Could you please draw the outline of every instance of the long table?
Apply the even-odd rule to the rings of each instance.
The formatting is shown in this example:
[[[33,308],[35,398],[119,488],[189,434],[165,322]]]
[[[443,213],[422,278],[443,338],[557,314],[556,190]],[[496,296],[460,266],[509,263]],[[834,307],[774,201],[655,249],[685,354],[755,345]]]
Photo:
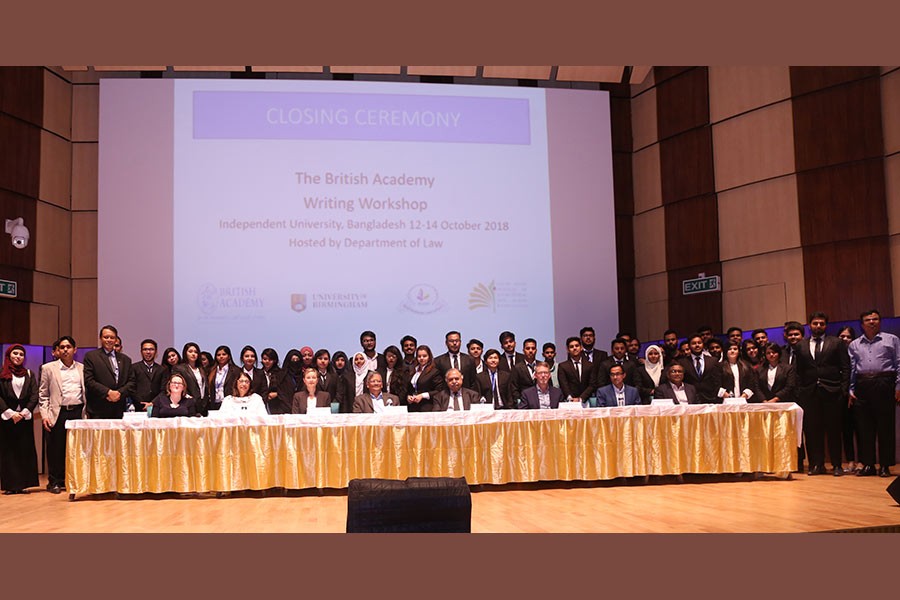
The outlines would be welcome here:
[[[66,485],[70,495],[117,493],[209,492],[270,489],[345,488],[353,478],[465,477],[469,484],[499,484],[543,481],[604,480],[631,476],[753,472],[790,473],[797,466],[797,450],[802,433],[802,409],[794,403],[773,404],[641,406],[571,410],[521,410],[373,415],[276,415],[256,417],[99,420],[74,420],[67,422]]]

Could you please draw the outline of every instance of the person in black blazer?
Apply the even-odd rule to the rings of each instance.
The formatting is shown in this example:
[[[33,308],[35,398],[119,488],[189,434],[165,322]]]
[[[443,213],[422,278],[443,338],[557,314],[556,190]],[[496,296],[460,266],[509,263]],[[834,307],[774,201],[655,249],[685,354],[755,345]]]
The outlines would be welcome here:
[[[522,390],[520,403],[517,408],[524,409],[541,409],[540,398],[541,394],[549,396],[549,409],[557,409],[560,402],[564,399],[561,389],[551,386],[551,377],[550,366],[545,362],[538,362],[535,367],[535,371],[536,385]]]
[[[175,348],[169,347],[162,353],[161,360],[161,364],[164,371],[163,382],[167,381],[169,376],[171,375],[176,365],[178,365],[181,361],[181,356]]]
[[[158,346],[156,341],[152,339],[146,339],[141,342],[141,349],[142,361],[132,365],[135,381],[135,390],[131,400],[136,411],[145,411],[160,392],[167,378],[167,368],[155,362]]]
[[[595,348],[596,336],[594,329],[591,327],[583,327],[580,331],[580,339],[583,350],[583,354],[588,361],[597,365],[608,358],[608,353],[603,350]]]
[[[345,352],[341,351],[336,351],[332,358],[332,366],[336,375],[338,376],[337,385],[337,396],[340,407],[339,409],[341,413],[351,413],[353,410],[353,403],[355,399],[355,375],[352,366],[348,366],[348,358]]]
[[[499,370],[508,373],[512,371],[511,362],[513,367],[523,361],[525,357],[522,353],[516,352],[516,341],[515,334],[509,331],[503,331],[499,337],[499,342],[503,351],[498,367]]]
[[[411,392],[408,398],[408,412],[430,412],[434,410],[434,403],[431,394],[446,388],[446,384],[434,364],[433,353],[428,345],[420,345],[416,350],[417,367],[410,380]]]
[[[595,380],[594,369],[600,367],[600,363],[595,365],[584,358],[580,338],[572,336],[568,338],[566,342],[569,358],[558,365],[557,376],[564,400],[585,402],[597,388],[594,384]]]
[[[452,411],[456,410],[463,411],[469,411],[472,404],[477,404],[480,400],[480,396],[478,392],[472,389],[463,387],[463,377],[461,372],[457,369],[450,369],[445,376],[445,389],[435,392],[432,397],[433,401],[433,412],[439,412]]]
[[[536,365],[537,343],[533,338],[528,338],[523,343],[523,352],[524,360],[516,364],[514,368],[511,372],[513,389],[513,397],[517,405],[521,395],[521,391],[527,388],[534,386],[536,382],[534,374],[534,370]]]
[[[637,368],[639,365],[636,360],[632,360],[627,353],[627,340],[620,338],[616,338],[611,344],[611,349],[612,355],[608,357],[595,366],[594,371],[594,376],[593,389],[604,387],[610,384],[609,371],[612,366],[618,365],[623,367],[625,374],[625,384],[633,387],[637,387]]]
[[[649,404],[656,388],[660,383],[664,383],[666,379],[665,369],[663,363],[663,353],[661,348],[656,345],[650,345],[645,351],[644,363],[635,368],[635,387],[637,388],[641,397],[642,404]]]
[[[317,389],[328,393],[332,402],[342,403],[343,398],[339,391],[343,393],[343,387],[339,381],[339,376],[335,373],[331,363],[330,352],[326,349],[319,349],[314,355],[313,363],[318,377]]]
[[[181,362],[172,369],[172,373],[180,373],[185,381],[187,394],[195,399],[198,411],[204,417],[207,413],[207,398],[206,394],[207,384],[207,372],[200,362],[201,350],[195,342],[188,342],[183,347]]]
[[[257,365],[257,354],[255,348],[250,345],[246,345],[241,349],[240,357],[242,370],[247,374],[251,381],[250,393],[254,393],[258,395],[262,398],[266,397],[269,385],[264,373]],[[229,391],[225,396],[232,395]]]
[[[686,404],[696,404],[701,403],[698,393],[693,385],[684,382],[685,372],[685,366],[676,360],[667,367],[666,374],[666,381],[663,381],[659,384],[654,392],[654,399],[669,399],[673,400],[675,404],[681,404],[686,400]],[[684,393],[684,398],[679,399],[680,393]]]
[[[825,440],[827,435],[829,453],[835,477],[843,475],[842,462],[842,437],[843,399],[848,395],[850,374],[850,358],[845,346],[839,338],[826,335],[827,315],[823,312],[814,312],[809,317],[810,337],[796,344],[797,354],[798,402],[804,411],[803,426],[811,475],[823,474],[825,470]]]
[[[737,343],[729,342],[723,360],[720,364],[722,371],[722,386],[719,392],[719,398],[726,398],[743,397],[749,402],[762,402],[762,397],[759,391],[757,373],[741,359],[741,346]],[[735,371],[737,371],[737,382],[735,378]]]
[[[214,356],[215,364],[207,375],[207,394],[209,410],[217,410],[225,396],[229,395],[242,369],[234,363],[230,348],[225,345],[221,345],[217,348]]]
[[[25,493],[26,488],[39,485],[35,444],[33,412],[38,405],[38,382],[32,372],[24,366],[26,354],[25,349],[22,345],[14,344],[7,349],[0,374],[0,413],[4,417],[0,422],[0,486],[5,494],[14,494]]]
[[[495,349],[489,349],[484,355],[485,369],[476,376],[475,385],[471,386],[480,394],[479,400],[484,397],[488,401],[493,402],[495,409],[511,409],[515,407],[514,396],[514,391],[509,372],[504,372],[499,368],[503,360],[499,351]]]
[[[121,419],[125,411],[127,398],[133,395],[135,385],[131,359],[123,353],[116,353],[114,349],[118,336],[116,328],[106,324],[100,331],[101,348],[88,352],[84,359],[84,375],[87,400],[86,414],[91,418]]]
[[[765,364],[760,369],[758,377],[759,387],[764,402],[796,402],[797,383],[794,365],[786,364],[782,361],[783,349],[776,343],[767,343],[765,350]],[[772,384],[769,383],[770,373],[772,378]]]
[[[410,375],[404,366],[401,352],[399,348],[393,345],[387,347],[383,353],[385,357],[386,365],[386,371],[382,378],[383,382],[382,388],[384,393],[396,396],[401,405],[408,405],[409,381]]]
[[[698,334],[693,334],[688,341],[690,353],[679,361],[685,369],[684,381],[696,387],[700,403],[721,403],[722,399],[717,396],[722,385],[722,371],[717,361],[713,357],[703,354],[704,346],[703,338]],[[698,361],[700,366],[698,371]]]
[[[307,414],[308,403],[309,398],[314,398],[316,407],[331,407],[331,397],[329,393],[318,389],[319,375],[317,369],[311,368],[306,368],[303,372],[301,389],[293,395],[291,414]]]
[[[461,352],[461,334],[457,331],[451,331],[446,333],[445,338],[445,345],[449,351],[435,358],[435,365],[442,377],[446,377],[446,373],[452,368],[458,369],[462,374],[467,384],[471,385],[475,380],[476,371],[475,367],[475,363],[471,356]]]

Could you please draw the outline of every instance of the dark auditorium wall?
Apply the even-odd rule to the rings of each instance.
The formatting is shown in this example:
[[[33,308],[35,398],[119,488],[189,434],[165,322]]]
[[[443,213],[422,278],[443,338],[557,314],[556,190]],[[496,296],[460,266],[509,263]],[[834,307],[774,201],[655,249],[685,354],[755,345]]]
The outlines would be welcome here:
[[[655,68],[641,86],[633,86],[632,97],[636,321],[638,337],[657,340],[668,323],[684,334],[702,323],[720,331],[729,326],[776,326],[789,319],[805,320],[810,310],[825,310],[833,320],[854,319],[865,306],[875,306],[893,316],[900,265],[900,189],[900,158],[900,72],[892,67],[725,67]],[[680,283],[701,273],[722,275],[722,293],[682,296]]]

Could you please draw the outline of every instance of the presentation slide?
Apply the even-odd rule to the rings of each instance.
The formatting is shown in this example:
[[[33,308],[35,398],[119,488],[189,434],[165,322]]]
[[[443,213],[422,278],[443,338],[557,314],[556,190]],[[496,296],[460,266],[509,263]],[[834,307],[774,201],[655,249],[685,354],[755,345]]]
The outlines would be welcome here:
[[[236,355],[245,344],[285,351],[303,346],[355,352],[363,329],[376,331],[379,350],[410,333],[441,354],[445,332],[455,329],[497,348],[500,331],[561,343],[585,324],[595,326],[601,340],[614,335],[618,319],[608,95],[603,92],[510,87],[286,80],[173,80],[101,80],[98,321],[117,325],[131,354],[145,336],[178,348],[190,340],[209,350],[226,343]]]

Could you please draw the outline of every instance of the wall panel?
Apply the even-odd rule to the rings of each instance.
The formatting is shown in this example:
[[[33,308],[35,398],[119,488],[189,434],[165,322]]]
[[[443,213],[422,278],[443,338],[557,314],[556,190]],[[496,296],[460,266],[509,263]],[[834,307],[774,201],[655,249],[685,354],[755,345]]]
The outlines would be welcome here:
[[[736,326],[747,329],[778,326],[788,320],[794,319],[806,322],[806,297],[803,264],[803,253],[800,247],[788,250],[769,253],[733,260],[727,260],[722,262],[723,308],[724,327]]]
[[[824,310],[833,321],[857,319],[861,310],[875,305],[885,314],[894,315],[893,288],[888,235],[879,237],[867,238],[804,247],[804,271],[807,302],[807,311]]]
[[[712,138],[712,127],[703,127],[663,140],[660,144],[660,159],[663,203],[665,204],[700,195],[713,193],[715,189]]]
[[[791,248],[800,247],[800,231],[797,198],[796,175],[790,175],[753,184],[718,193],[719,247],[720,259],[727,260]]]
[[[657,85],[657,124],[658,136],[660,140],[709,124],[709,97],[708,72],[706,67],[697,67]]]
[[[41,134],[39,198],[65,209],[70,208],[72,173],[72,154],[71,145],[67,140],[47,131],[42,131]]]
[[[710,104],[710,122],[715,123],[741,113],[789,98],[791,94],[790,75],[789,68],[785,66],[709,66]]]
[[[719,258],[718,245],[718,213],[716,196],[711,194],[686,200],[665,206],[665,243],[667,262],[667,268],[671,270],[717,262]]]
[[[71,213],[66,210],[45,202],[37,202],[36,230],[31,241],[35,246],[36,255],[35,270],[63,277],[70,277],[71,256],[78,253],[72,250],[72,233]]]

